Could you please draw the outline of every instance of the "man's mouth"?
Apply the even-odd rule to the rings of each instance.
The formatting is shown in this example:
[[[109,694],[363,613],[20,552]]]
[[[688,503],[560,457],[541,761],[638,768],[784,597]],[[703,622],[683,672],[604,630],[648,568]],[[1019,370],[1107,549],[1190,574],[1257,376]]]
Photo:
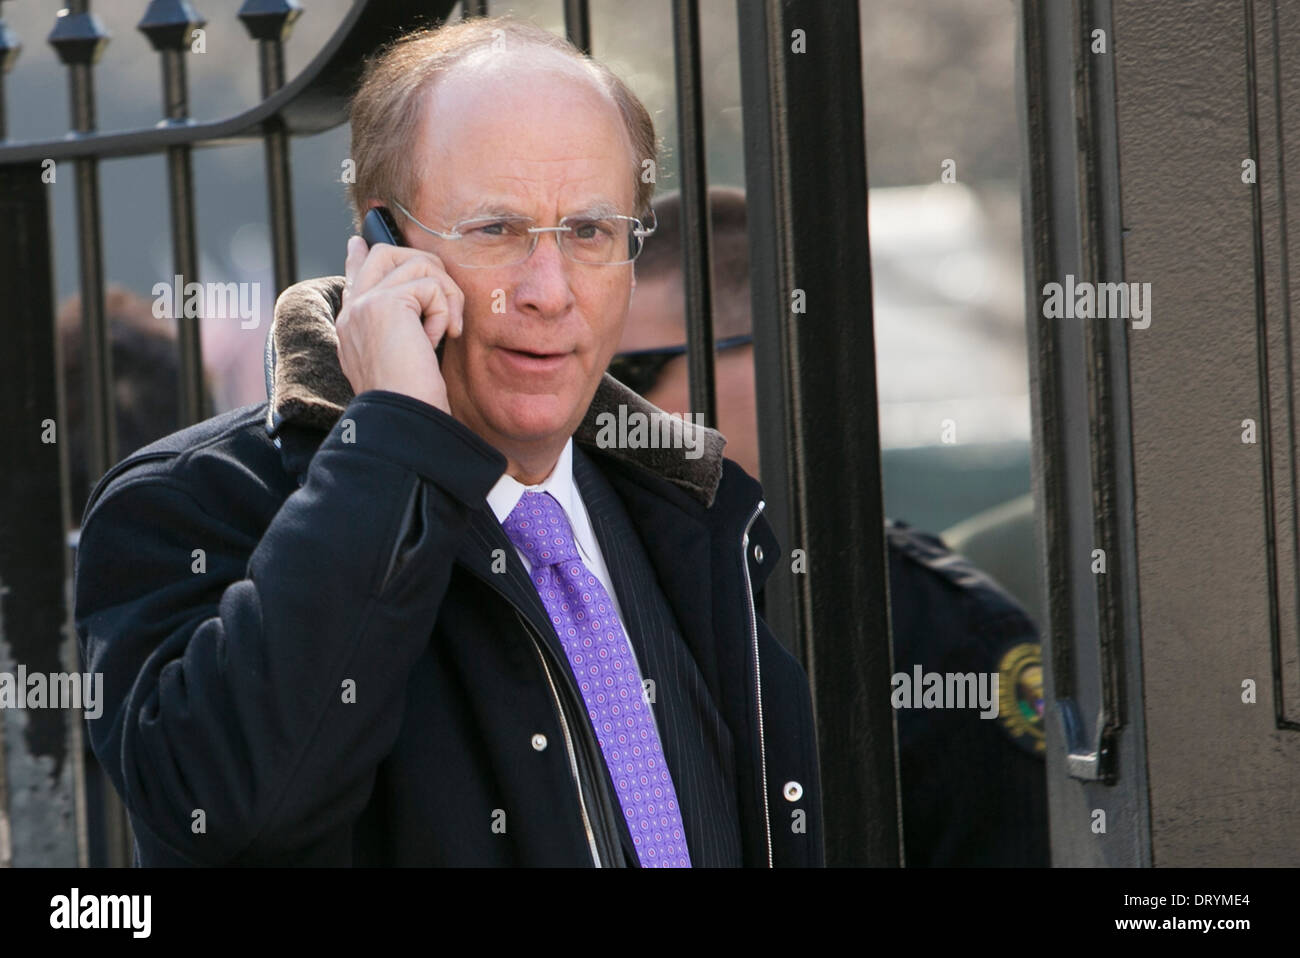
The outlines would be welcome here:
[[[501,347],[507,351],[526,358],[544,359],[553,358],[565,355],[565,353],[557,351],[541,351],[522,349],[517,349],[506,347]]]
[[[553,372],[561,366],[570,353],[557,351],[539,351],[501,346],[499,350],[509,368],[516,373],[544,373]]]

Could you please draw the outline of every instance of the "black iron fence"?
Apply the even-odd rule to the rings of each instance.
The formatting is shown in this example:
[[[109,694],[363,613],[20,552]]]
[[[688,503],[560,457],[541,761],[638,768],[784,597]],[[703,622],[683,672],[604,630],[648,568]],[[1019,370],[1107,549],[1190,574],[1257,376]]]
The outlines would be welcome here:
[[[898,864],[899,856],[894,719],[886,698],[862,690],[886,688],[891,669],[866,206],[866,171],[857,3],[808,0],[738,0],[760,448],[770,519],[786,550],[801,550],[805,565],[771,576],[765,598],[765,617],[809,670],[819,730],[829,864]],[[4,72],[13,67],[20,44],[4,26],[0,1],[0,280],[6,336],[0,354],[0,428],[5,486],[0,504],[0,666],[55,673],[77,661],[71,625],[68,454],[57,438],[64,404],[56,330],[49,199],[43,172],[68,163],[74,169],[86,421],[86,471],[98,477],[123,454],[114,435],[113,375],[107,330],[98,168],[103,159],[147,155],[165,156],[173,270],[188,282],[198,279],[200,225],[195,217],[193,149],[259,141],[264,143],[268,216],[276,292],[297,280],[289,161],[293,140],[346,123],[347,100],[367,54],[405,30],[454,15],[452,0],[355,0],[303,73],[286,83],[283,42],[301,12],[298,0],[246,0],[237,14],[257,48],[262,102],[241,114],[209,122],[189,117],[186,56],[203,19],[187,0],[151,0],[138,25],[161,57],[162,123],[144,130],[97,132],[94,71],[109,39],[86,0],[69,0],[46,38],[68,70],[72,130],[63,140],[8,142],[4,110]],[[82,742],[80,714],[47,709],[0,715],[0,864],[130,864],[130,832],[122,809]],[[710,250],[697,0],[672,0],[691,404],[711,424],[715,417]],[[206,416],[198,327],[178,318],[179,397],[182,425]],[[565,29],[575,46],[591,51],[587,0],[564,0]],[[486,0],[465,0],[463,15],[487,14]]]

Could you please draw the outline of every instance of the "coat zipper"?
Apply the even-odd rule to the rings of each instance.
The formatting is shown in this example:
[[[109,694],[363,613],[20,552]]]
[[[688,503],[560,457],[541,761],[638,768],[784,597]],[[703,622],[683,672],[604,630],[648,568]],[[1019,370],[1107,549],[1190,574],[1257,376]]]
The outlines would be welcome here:
[[[556,710],[559,718],[569,760],[571,770],[577,790],[581,815],[594,865],[597,869],[603,867],[597,849],[581,785],[576,758],[567,720],[550,671],[533,631],[516,607],[515,614],[528,633],[543,668]]]
[[[742,566],[744,571],[752,644],[755,690],[760,750],[762,796],[767,847],[768,867],[773,868],[773,855],[767,777],[765,742],[763,722],[761,680],[759,659],[757,619],[752,590],[752,582],[748,565],[748,555],[749,533],[753,524],[765,506],[765,502],[760,500],[746,525],[742,540]]]

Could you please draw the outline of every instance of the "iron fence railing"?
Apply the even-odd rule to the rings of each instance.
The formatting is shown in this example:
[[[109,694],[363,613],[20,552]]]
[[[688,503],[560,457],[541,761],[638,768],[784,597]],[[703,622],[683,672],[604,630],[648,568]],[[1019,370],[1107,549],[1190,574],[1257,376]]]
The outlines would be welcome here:
[[[884,695],[865,696],[863,688],[887,689],[890,663],[866,211],[866,177],[857,4],[798,0],[738,0],[761,451],[771,520],[786,549],[803,549],[808,571],[772,576],[764,604],[775,631],[804,661],[812,681],[821,742],[828,862],[886,864],[899,860],[893,718]],[[192,282],[198,275],[200,225],[195,214],[192,150],[260,140],[264,144],[271,253],[277,293],[297,278],[290,164],[292,139],[339,126],[365,56],[403,31],[452,16],[452,0],[356,0],[300,75],[286,82],[283,43],[301,11],[297,0],[246,0],[237,14],[257,48],[262,100],[247,112],[211,121],[189,116],[186,55],[203,19],[188,0],[151,0],[138,24],[160,56],[163,120],[149,129],[104,133],[96,129],[94,69],[110,39],[86,0],[69,0],[47,39],[68,69],[71,129],[67,138],[20,144],[6,139],[3,82],[20,46],[3,22],[0,2],[0,275],[6,335],[0,354],[0,414],[6,494],[0,498],[0,670],[15,662],[52,672],[78,658],[70,618],[68,462],[64,444],[43,441],[41,423],[63,421],[55,311],[49,200],[40,175],[48,164],[72,163],[75,173],[77,247],[82,316],[88,475],[97,477],[118,459],[107,325],[98,167],[105,158],[165,156],[174,271]],[[130,864],[130,829],[111,789],[81,742],[81,717],[43,709],[15,719],[0,712],[0,864]],[[691,406],[714,423],[709,226],[697,0],[672,0]],[[178,320],[179,407],[183,425],[206,416],[198,326]],[[581,50],[592,50],[587,0],[563,0],[566,34]],[[488,14],[486,0],[464,0],[463,15]],[[797,291],[808,305],[792,309]]]

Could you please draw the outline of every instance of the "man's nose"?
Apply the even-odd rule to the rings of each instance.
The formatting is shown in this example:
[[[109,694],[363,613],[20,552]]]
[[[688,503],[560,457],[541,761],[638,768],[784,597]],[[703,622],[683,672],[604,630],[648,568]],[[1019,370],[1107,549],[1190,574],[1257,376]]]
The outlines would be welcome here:
[[[529,308],[545,316],[557,315],[565,310],[572,300],[569,271],[573,264],[561,252],[558,242],[559,232],[546,232],[538,235],[538,242],[530,257],[522,264],[523,277],[515,289],[516,305],[520,308]]]

